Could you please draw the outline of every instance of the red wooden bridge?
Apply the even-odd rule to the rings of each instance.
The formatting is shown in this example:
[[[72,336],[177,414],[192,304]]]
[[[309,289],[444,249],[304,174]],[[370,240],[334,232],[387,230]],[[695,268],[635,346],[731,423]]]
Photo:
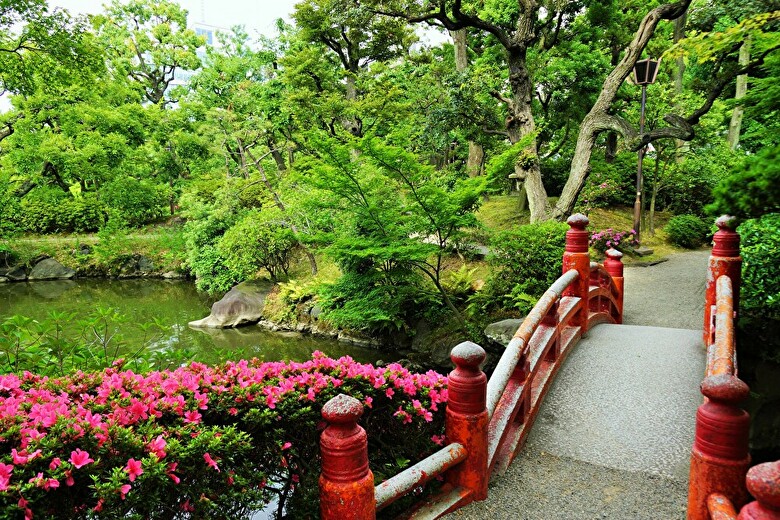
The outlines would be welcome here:
[[[321,515],[324,520],[375,519],[376,512],[433,478],[444,476],[442,492],[408,512],[410,518],[437,518],[475,501],[488,500],[488,482],[501,476],[519,453],[539,413],[542,402],[565,359],[583,337],[602,335],[603,328],[622,323],[624,287],[622,254],[610,249],[603,265],[589,261],[587,219],[583,214],[570,217],[561,277],[547,290],[512,338],[489,381],[479,368],[485,359],[485,350],[470,341],[454,347],[451,357],[455,366],[449,377],[449,398],[445,423],[448,446],[405,471],[375,486],[368,464],[366,432],[358,425],[363,406],[356,400],[341,394],[323,408],[323,418],[330,423],[321,436],[323,470],[320,480]],[[700,386],[703,402],[695,413],[695,436],[691,450],[687,518],[695,520],[725,520],[729,519],[780,520],[780,461],[751,467],[748,449],[749,415],[738,406],[748,397],[749,387],[737,377],[734,319],[738,310],[740,275],[739,238],[728,217],[720,217],[709,262],[705,293],[703,339],[706,346],[706,369]],[[566,518],[566,511],[560,511],[560,518]],[[609,376],[593,373],[592,378]],[[619,335],[611,341],[624,341]]]

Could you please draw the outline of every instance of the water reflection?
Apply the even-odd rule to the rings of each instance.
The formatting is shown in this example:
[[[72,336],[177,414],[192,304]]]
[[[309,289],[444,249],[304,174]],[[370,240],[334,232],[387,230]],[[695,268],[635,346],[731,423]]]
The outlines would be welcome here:
[[[188,349],[195,353],[198,360],[209,363],[214,363],[228,359],[255,357],[268,361],[287,360],[303,361],[309,359],[315,350],[320,350],[333,357],[349,355],[361,362],[373,362],[380,358],[389,359],[387,353],[356,347],[336,341],[292,333],[278,334],[252,326],[235,329],[196,329],[188,327],[187,323],[207,316],[214,299],[196,291],[192,283],[178,280],[123,280],[80,279],[76,280],[0,284],[0,320],[15,314],[25,315],[35,319],[45,319],[50,311],[77,313],[77,320],[85,317],[97,307],[113,307],[129,318],[128,323],[122,326],[120,332],[130,344],[137,344],[144,340],[144,333],[134,325],[158,319],[166,328],[166,333],[153,343],[155,349]],[[74,322],[72,332],[76,333],[78,325]]]

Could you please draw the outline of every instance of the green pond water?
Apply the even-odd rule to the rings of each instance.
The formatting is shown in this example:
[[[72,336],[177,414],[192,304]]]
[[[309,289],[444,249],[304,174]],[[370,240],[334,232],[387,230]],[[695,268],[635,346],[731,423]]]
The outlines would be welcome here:
[[[302,361],[310,359],[313,352],[319,350],[331,357],[349,355],[361,362],[374,362],[379,359],[392,360],[392,356],[375,350],[361,348],[334,340],[290,333],[274,333],[255,326],[249,326],[233,329],[196,329],[188,327],[187,323],[207,316],[214,299],[197,292],[191,282],[160,280],[122,280],[80,279],[76,280],[0,283],[0,321],[17,314],[40,320],[45,319],[50,311],[75,312],[72,334],[78,329],[75,321],[84,318],[96,307],[112,307],[130,319],[118,331],[129,345],[140,344],[145,334],[134,324],[151,322],[155,317],[166,326],[165,332],[154,337],[153,349],[188,349],[195,354],[195,359],[207,363],[216,363],[226,360],[257,358],[267,361],[291,360]]]

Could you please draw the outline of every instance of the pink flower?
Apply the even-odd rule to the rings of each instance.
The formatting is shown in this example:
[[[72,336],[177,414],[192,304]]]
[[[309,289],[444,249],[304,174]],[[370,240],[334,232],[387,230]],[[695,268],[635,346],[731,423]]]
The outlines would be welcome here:
[[[126,484],[121,486],[119,490],[121,497],[122,500],[124,500],[126,496],[129,492],[131,490],[131,486],[130,484]]]
[[[74,452],[73,450],[70,457],[70,461],[76,469],[80,469],[82,467],[94,461],[93,459],[89,457],[89,453],[77,448]]]
[[[216,461],[212,458],[208,452],[204,453],[203,457],[208,466],[212,467],[214,469],[218,472],[220,472],[220,470],[218,466]]]
[[[180,482],[180,478],[176,475],[173,473],[176,469],[178,465],[178,463],[170,463],[167,469],[167,475],[173,480],[175,484],[179,484]]]
[[[293,445],[289,442],[285,442],[282,446],[282,450],[286,450],[290,448]]]
[[[151,453],[155,454],[158,460],[163,459],[166,455],[165,449],[167,445],[165,440],[161,434],[155,439],[148,444],[147,443],[147,447]]]
[[[372,408],[372,406],[373,398],[369,396],[370,397],[366,397],[364,401],[366,406],[370,408]]]
[[[199,423],[202,417],[200,413],[196,411],[186,411],[184,414],[184,423],[190,423],[195,424]]]
[[[433,435],[431,438],[432,442],[440,446],[444,445],[445,437],[444,435]]]
[[[132,482],[139,476],[143,473],[142,462],[134,459],[130,458],[127,463],[124,469],[129,475],[129,480]]]
[[[50,462],[49,467],[50,470],[54,470],[61,465],[61,459],[57,457],[56,457]]]

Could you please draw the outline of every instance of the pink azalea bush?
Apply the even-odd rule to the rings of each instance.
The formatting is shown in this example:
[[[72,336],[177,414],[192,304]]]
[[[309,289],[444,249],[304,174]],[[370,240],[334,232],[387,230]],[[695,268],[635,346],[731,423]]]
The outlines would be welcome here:
[[[634,246],[638,244],[634,236],[636,232],[633,229],[629,231],[619,231],[612,228],[593,232],[590,237],[589,244],[594,249],[603,254],[610,248],[622,251],[627,246]]]
[[[320,471],[318,437],[325,425],[321,419],[321,407],[339,392],[354,396],[365,404],[362,424],[368,432],[372,470],[380,478],[399,471],[398,465],[424,457],[442,444],[443,412],[447,398],[446,377],[436,373],[414,374],[396,364],[379,368],[355,362],[347,356],[335,361],[316,352],[312,360],[302,363],[239,361],[211,367],[196,362],[178,369],[139,374],[123,368],[121,362],[99,373],[77,372],[67,377],[53,378],[27,373],[0,376],[0,518],[241,518],[275,499],[288,515],[316,516],[317,479]]]

